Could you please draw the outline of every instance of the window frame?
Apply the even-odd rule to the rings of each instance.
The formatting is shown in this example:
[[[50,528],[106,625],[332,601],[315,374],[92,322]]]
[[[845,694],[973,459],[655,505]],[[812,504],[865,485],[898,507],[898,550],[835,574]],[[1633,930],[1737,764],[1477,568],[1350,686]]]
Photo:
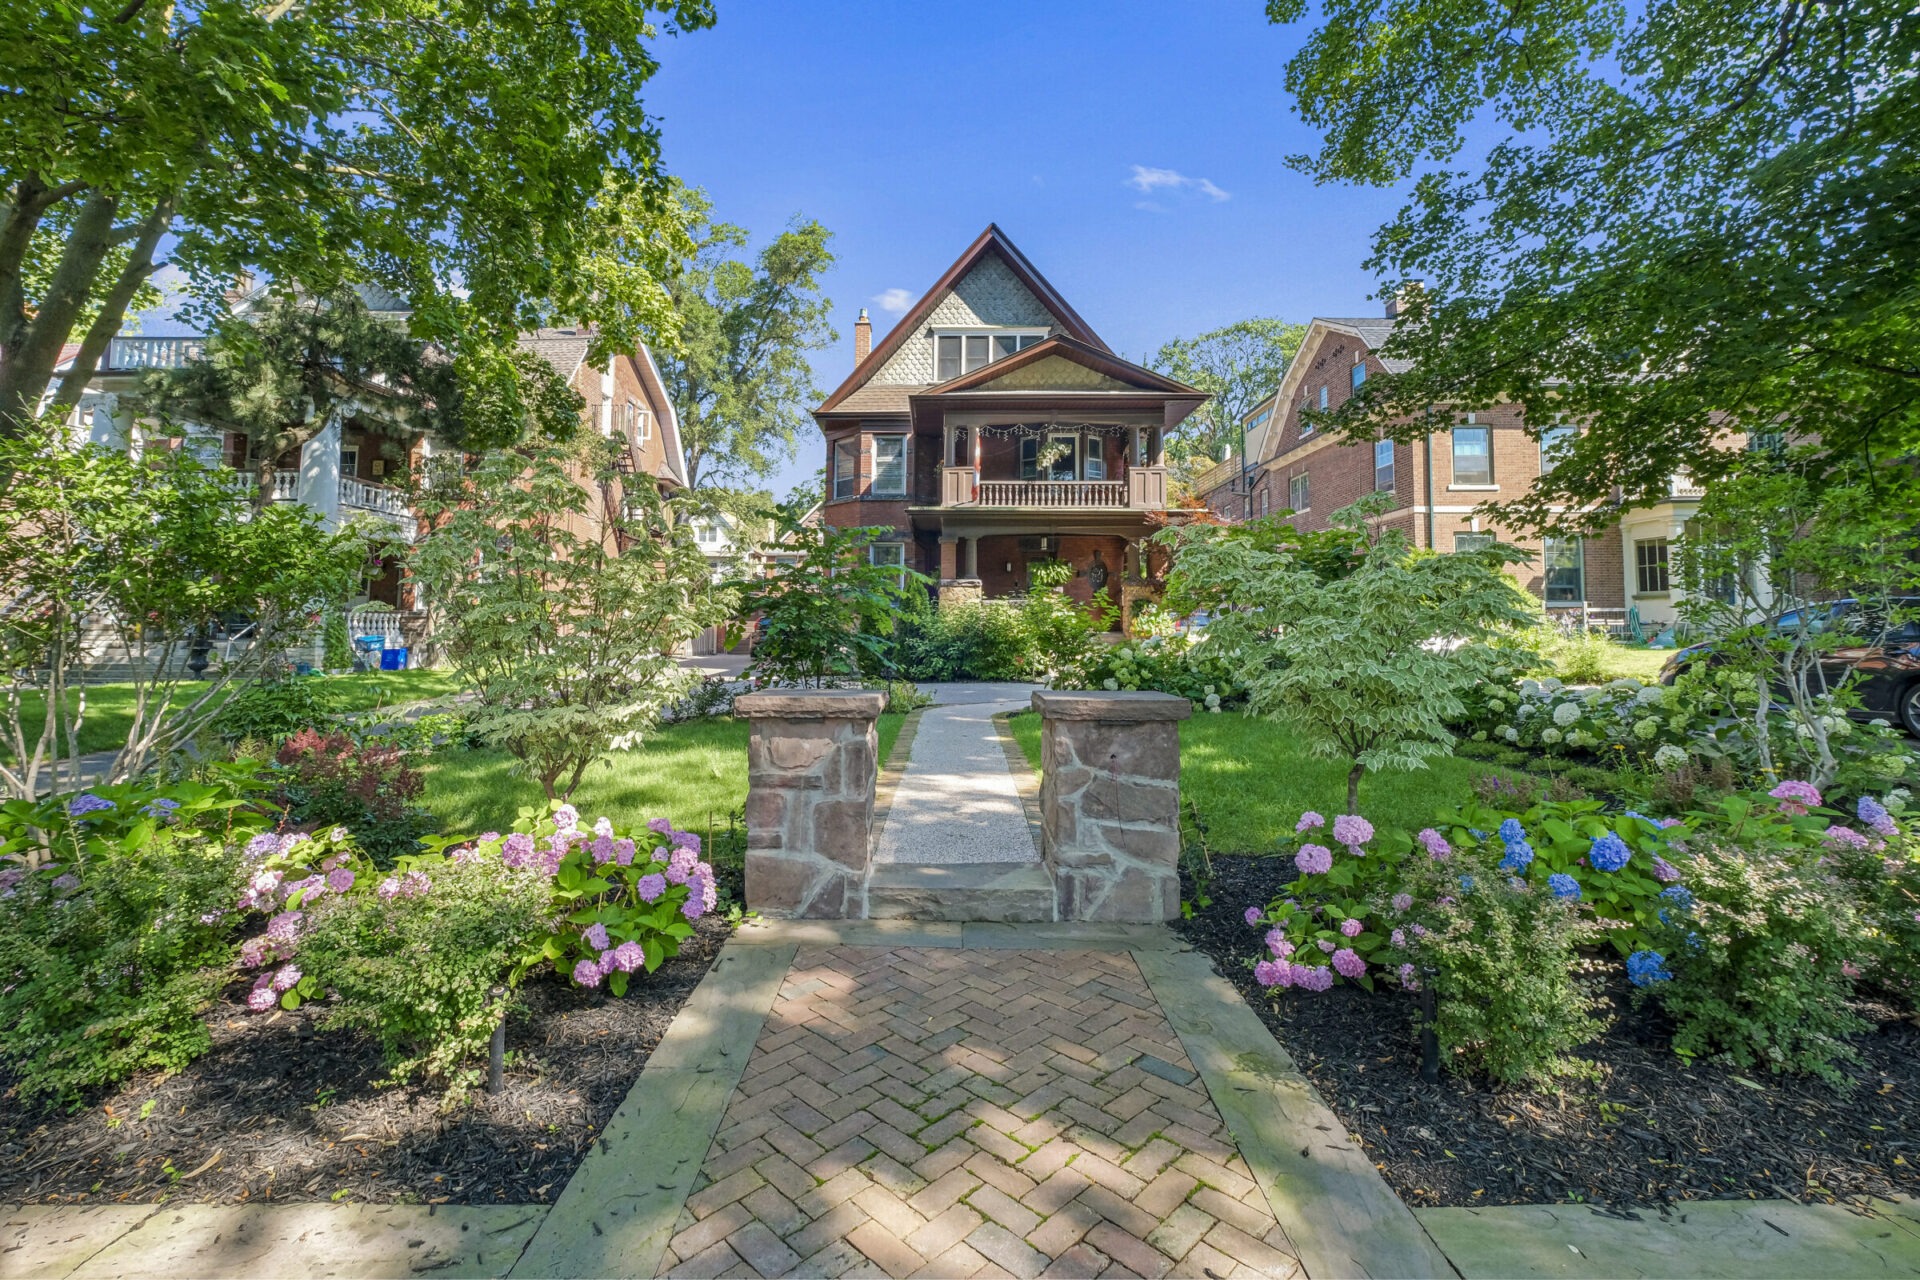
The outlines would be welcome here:
[[[1497,536],[1489,531],[1467,530],[1456,530],[1453,535],[1453,554],[1470,553],[1487,549],[1497,540]],[[1467,545],[1462,545],[1462,539],[1467,540]]]
[[[1373,487],[1374,492],[1392,492],[1395,488],[1395,446],[1391,439],[1375,441],[1373,462],[1374,466]],[[1384,447],[1386,454],[1386,461],[1383,469],[1381,461],[1381,452]],[[1384,483],[1382,473],[1384,469]]]
[[[1288,507],[1296,513],[1310,510],[1311,497],[1309,472],[1302,471],[1288,477]],[[1296,485],[1298,489],[1299,497],[1304,498],[1305,502],[1296,502]]]
[[[892,499],[907,498],[910,488],[910,437],[907,433],[887,432],[869,434],[871,463],[869,475],[868,492],[870,497]],[[881,445],[883,441],[899,441],[899,486],[897,490],[881,488]]]
[[[1350,392],[1357,392],[1365,382],[1367,375],[1364,357],[1357,358],[1350,371]]]
[[[860,437],[856,434],[834,441],[830,463],[830,484],[833,501],[853,500],[859,498],[859,477]],[[846,475],[842,475],[841,464],[844,456],[850,464]]]
[[[906,543],[898,540],[889,540],[868,543],[869,565],[875,567],[897,567],[899,571],[897,582],[899,586],[904,587],[908,567],[906,560]],[[894,558],[883,560],[877,554],[883,549],[889,550]]]
[[[1636,596],[1671,594],[1671,540],[1666,534],[1652,538],[1635,539],[1633,544],[1636,591]],[[1649,571],[1657,574],[1657,585],[1649,585]],[[1650,557],[1643,549],[1657,549],[1657,556]]]
[[[1328,411],[1330,403],[1330,393],[1328,384],[1321,384],[1319,389],[1318,406],[1319,411],[1324,412]]]
[[[695,526],[696,544],[703,546],[718,546],[722,541],[720,528],[717,523],[710,520],[703,520]]]
[[[1492,451],[1492,426],[1470,422],[1455,425],[1449,432],[1451,440],[1450,447],[1451,472],[1449,482],[1451,486],[1491,487],[1496,485]],[[1469,433],[1476,434],[1484,443],[1485,479],[1463,478],[1460,467],[1462,437]]]
[[[932,335],[933,363],[936,383],[942,383],[987,366],[1045,340],[1049,335],[1047,331],[1022,328],[976,327],[970,328],[936,329]],[[958,343],[957,370],[951,373],[943,372],[941,344],[949,339]],[[968,344],[970,339],[977,339],[985,343],[985,358],[981,363],[968,365]],[[1015,345],[1012,351],[1000,353],[998,348],[1002,340],[1012,340]]]
[[[1580,429],[1572,425],[1557,423],[1542,429],[1539,439],[1540,449],[1540,474],[1544,476],[1550,473],[1557,464],[1556,453],[1564,457],[1564,449],[1562,442],[1577,438]]]
[[[1541,559],[1542,569],[1542,599],[1546,605],[1577,606],[1586,603],[1585,582],[1585,538],[1543,538]],[[1576,575],[1576,592],[1570,597],[1563,594],[1557,598],[1553,575],[1569,571]],[[1553,563],[1555,549],[1571,546],[1574,552],[1571,564],[1558,566]]]

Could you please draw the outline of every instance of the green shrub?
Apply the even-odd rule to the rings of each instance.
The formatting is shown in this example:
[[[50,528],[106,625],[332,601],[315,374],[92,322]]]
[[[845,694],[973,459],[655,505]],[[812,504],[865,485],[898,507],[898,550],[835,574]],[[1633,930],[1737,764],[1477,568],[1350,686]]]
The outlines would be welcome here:
[[[432,823],[428,814],[414,803],[424,791],[424,780],[399,749],[376,742],[358,743],[342,732],[322,734],[306,728],[289,738],[277,754],[280,797],[294,823],[312,826],[345,826],[377,865],[386,866],[400,855],[413,852]]]
[[[248,683],[224,704],[210,726],[214,732],[230,743],[251,739],[276,746],[302,729],[326,729],[338,716],[338,704],[326,679],[290,677]]]
[[[1583,977],[1593,967],[1578,954],[1602,932],[1579,900],[1557,897],[1547,885],[1507,875],[1491,852],[1466,850],[1443,862],[1417,855],[1409,859],[1401,891],[1414,900],[1407,917],[1391,937],[1399,943],[1389,961],[1413,966],[1411,974],[1435,994],[1432,1024],[1450,1071],[1481,1071],[1504,1083],[1545,1078],[1581,1070],[1571,1052],[1603,1029],[1593,1012],[1599,1002]]]
[[[1602,633],[1581,629],[1568,630],[1557,627],[1546,628],[1540,648],[1541,664],[1546,673],[1569,684],[1582,685],[1603,684],[1616,676],[1616,645]]]
[[[310,924],[299,945],[299,967],[339,996],[319,1016],[323,1027],[362,1029],[377,1038],[387,1059],[390,1083],[423,1077],[444,1083],[450,1098],[465,1092],[479,1077],[471,1062],[481,1055],[507,1007],[506,980],[516,961],[547,929],[551,880],[537,869],[509,869],[496,860],[448,860],[434,863],[425,892],[387,896],[373,892],[327,895],[312,910]]]
[[[1204,643],[1184,637],[1155,638],[1109,646],[1094,655],[1084,674],[1086,686],[1093,689],[1150,690],[1186,697],[1213,711],[1244,698],[1244,690],[1234,665]]]
[[[932,695],[924,693],[912,682],[907,680],[890,680],[885,683],[884,689],[887,699],[886,712],[903,714],[930,705],[933,700]]]
[[[230,975],[233,879],[241,857],[228,839],[196,829],[196,820],[220,828],[241,800],[202,786],[149,792],[117,787],[43,802],[38,806],[8,803],[10,821],[26,821],[17,808],[35,808],[51,841],[32,859],[16,840],[9,848],[19,863],[0,873],[0,1050],[20,1092],[73,1100],[87,1088],[120,1082],[138,1071],[176,1071],[206,1051],[210,1040],[203,1014]],[[51,817],[47,810],[74,810],[71,818]],[[251,828],[234,822],[234,836]]]
[[[1685,1057],[1720,1055],[1741,1068],[1812,1072],[1838,1085],[1844,1079],[1836,1064],[1859,1059],[1845,1038],[1868,1026],[1847,1007],[1852,986],[1846,972],[1859,944],[1859,921],[1852,902],[1809,860],[1704,844],[1686,861],[1684,887],[1691,904],[1675,902],[1665,910],[1637,983],[1675,1020],[1674,1049]]]

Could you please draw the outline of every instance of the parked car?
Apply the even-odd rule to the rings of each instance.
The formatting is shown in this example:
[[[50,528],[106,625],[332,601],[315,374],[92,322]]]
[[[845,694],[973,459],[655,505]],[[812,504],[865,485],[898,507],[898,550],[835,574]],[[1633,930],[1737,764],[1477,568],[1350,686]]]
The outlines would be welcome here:
[[[1901,724],[1909,733],[1920,737],[1920,598],[1900,598],[1893,601],[1896,615],[1906,618],[1890,627],[1859,618],[1860,602],[1850,598],[1778,615],[1771,623],[1783,632],[1805,626],[1814,631],[1835,630],[1884,634],[1871,641],[1836,646],[1822,655],[1821,670],[1829,685],[1839,685],[1850,672],[1857,672],[1852,686],[1862,701],[1853,714],[1860,719],[1882,718]],[[1670,686],[1680,670],[1694,662],[1715,663],[1715,646],[1711,641],[1677,650],[1662,667],[1659,681]]]

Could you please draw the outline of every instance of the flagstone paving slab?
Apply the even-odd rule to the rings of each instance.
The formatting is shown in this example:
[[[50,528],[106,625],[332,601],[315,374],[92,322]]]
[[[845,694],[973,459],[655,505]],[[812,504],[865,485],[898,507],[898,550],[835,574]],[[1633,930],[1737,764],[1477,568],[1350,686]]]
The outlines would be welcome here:
[[[659,1275],[841,1275],[872,1267],[887,1275],[1135,1275],[1298,1276],[1300,1261],[1129,951],[810,946],[799,949],[659,1268]]]
[[[1797,1280],[1814,1275],[1826,1280],[1920,1275],[1920,1207],[1910,1201],[1877,1202],[1870,1211],[1856,1211],[1840,1205],[1805,1205],[1787,1201],[1703,1201],[1672,1205],[1665,1216],[1651,1209],[1623,1213],[1577,1205],[1421,1209],[1414,1212],[1464,1277],[1594,1277],[1683,1276],[1714,1280]]]

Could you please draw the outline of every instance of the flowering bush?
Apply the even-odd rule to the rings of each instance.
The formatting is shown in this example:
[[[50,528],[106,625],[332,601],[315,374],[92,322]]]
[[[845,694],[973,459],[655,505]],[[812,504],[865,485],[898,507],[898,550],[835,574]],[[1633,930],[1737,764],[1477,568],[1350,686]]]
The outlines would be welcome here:
[[[257,767],[251,762],[211,767],[209,782],[180,781],[163,785],[141,782],[95,787],[74,794],[48,796],[32,802],[17,799],[0,802],[0,867],[33,868],[53,861],[78,866],[93,858],[147,843],[166,832],[242,840],[266,822],[254,802],[265,788],[252,777]]]
[[[1372,990],[1372,969],[1389,943],[1376,909],[1411,843],[1402,832],[1379,833],[1359,815],[1337,815],[1330,829],[1323,815],[1308,811],[1295,826],[1301,841],[1292,859],[1299,874],[1269,906],[1247,908],[1248,925],[1265,929],[1265,952],[1255,964],[1255,976],[1263,987],[1326,991],[1337,976]],[[1340,856],[1320,840],[1329,840],[1343,848]]]
[[[1838,1085],[1843,1080],[1835,1063],[1858,1059],[1844,1038],[1867,1028],[1847,1007],[1860,927],[1850,894],[1839,891],[1815,859],[1746,851],[1703,841],[1686,861],[1686,897],[1663,916],[1632,975],[1644,998],[1655,999],[1675,1022],[1674,1048],[1684,1056],[1721,1055],[1739,1067],[1814,1072]]]
[[[1824,836],[1828,863],[1838,880],[1850,890],[1860,913],[1861,928],[1856,960],[1864,978],[1912,1008],[1920,1008],[1920,843],[1904,825],[1905,797],[1897,794],[1883,801],[1863,796],[1857,803],[1852,827],[1832,826]],[[1851,838],[1836,840],[1831,837],[1842,830]]]
[[[424,792],[424,778],[409,765],[404,751],[377,740],[361,743],[344,733],[302,729],[289,737],[276,756],[280,798],[294,823],[321,826],[344,825],[355,837],[357,845],[381,864],[388,864],[398,855],[415,851],[431,819],[413,803]]]
[[[228,894],[239,852],[216,833],[202,833],[196,821],[229,817],[228,796],[216,798],[200,788],[172,788],[169,796],[149,788],[117,787],[43,803],[74,815],[50,828],[56,856],[17,862],[0,871],[0,1047],[23,1094],[48,1094],[72,1101],[85,1088],[114,1083],[142,1070],[178,1070],[208,1048],[210,1039],[202,1014],[225,981],[234,915]]]
[[[1402,923],[1392,931],[1386,961],[1396,966],[1403,986],[1430,988],[1434,996],[1430,1023],[1444,1052],[1443,1065],[1454,1071],[1481,1070],[1502,1082],[1565,1074],[1577,1068],[1569,1053],[1601,1030],[1593,1013],[1597,1001],[1583,976],[1595,967],[1580,958],[1579,950],[1602,932],[1578,894],[1567,891],[1567,881],[1537,880],[1511,873],[1512,849],[1481,842],[1436,858],[1408,858],[1399,898],[1408,904]]]
[[[1243,699],[1245,693],[1232,664],[1209,649],[1203,638],[1197,641],[1185,636],[1167,636],[1119,644],[1105,650],[1092,659],[1083,677],[1086,687],[1095,689],[1159,691],[1189,698],[1211,712]]]

